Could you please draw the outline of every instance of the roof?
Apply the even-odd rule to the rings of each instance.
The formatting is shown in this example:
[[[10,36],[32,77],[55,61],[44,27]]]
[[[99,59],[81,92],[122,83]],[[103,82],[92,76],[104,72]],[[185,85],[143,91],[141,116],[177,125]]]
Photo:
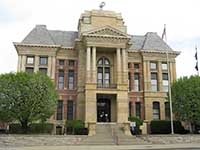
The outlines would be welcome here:
[[[78,32],[76,31],[66,31],[52,30],[48,30],[45,25],[36,25],[36,26],[25,38],[21,43],[24,44],[30,44],[49,45],[61,45],[64,47],[74,47],[75,39],[79,38],[78,37]],[[145,36],[132,35],[131,38],[131,44],[132,44],[129,50],[173,50],[154,32],[149,32],[144,35]]]
[[[139,36],[135,35],[131,36],[131,40],[132,46],[128,49],[133,50],[173,50],[160,38],[161,37],[156,34],[158,33],[153,32],[149,32],[147,33],[143,36]]]
[[[73,47],[74,45],[75,40],[78,36],[78,32],[72,31],[67,31],[51,30],[47,30],[47,29],[45,25],[36,25],[36,26],[25,38],[21,43],[24,44],[32,44],[49,45],[62,45],[64,47]]]

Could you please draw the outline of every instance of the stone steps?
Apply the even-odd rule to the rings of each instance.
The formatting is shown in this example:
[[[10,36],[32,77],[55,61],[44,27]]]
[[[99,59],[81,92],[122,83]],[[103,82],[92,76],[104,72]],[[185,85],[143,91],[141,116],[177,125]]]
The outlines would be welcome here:
[[[110,123],[112,124],[97,124],[96,127],[96,135],[92,136],[88,136],[87,138],[80,142],[80,145],[133,145],[144,144],[148,144],[150,143],[146,141],[141,138],[134,136],[126,136],[121,128],[116,124]]]

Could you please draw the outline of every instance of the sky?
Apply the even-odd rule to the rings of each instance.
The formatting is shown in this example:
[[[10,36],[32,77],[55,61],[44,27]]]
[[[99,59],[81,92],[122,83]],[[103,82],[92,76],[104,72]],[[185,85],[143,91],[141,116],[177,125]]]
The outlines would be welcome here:
[[[99,9],[99,4],[103,1],[106,3],[104,10],[109,10],[121,13],[127,28],[128,34],[135,35],[144,35],[148,32],[157,32],[158,35],[162,35],[164,24],[166,24],[167,43],[173,50],[182,52],[176,59],[177,69],[177,77],[188,76],[197,74],[195,67],[196,61],[194,56],[195,54],[195,46],[197,46],[198,54],[200,59],[200,21],[199,17],[200,13],[200,0],[4,0],[0,0],[0,74],[12,72],[16,72],[18,58],[17,53],[13,45],[13,42],[21,42],[30,31],[34,28],[36,24],[43,24],[47,25],[47,28],[51,30],[77,31],[78,20],[81,14],[86,10]]]

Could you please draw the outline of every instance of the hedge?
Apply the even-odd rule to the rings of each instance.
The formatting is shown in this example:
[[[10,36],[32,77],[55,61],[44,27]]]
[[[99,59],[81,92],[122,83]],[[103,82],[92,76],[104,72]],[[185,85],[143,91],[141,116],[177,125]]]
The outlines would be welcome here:
[[[30,134],[51,134],[53,130],[54,126],[52,123],[34,123],[30,125],[27,133]],[[12,123],[14,124],[10,124],[9,127],[9,133],[12,134],[20,134],[24,133],[24,131],[21,127],[21,124]]]
[[[151,134],[170,134],[171,132],[171,121],[165,120],[152,120],[150,124]],[[186,134],[187,132],[181,124],[181,122],[179,121],[173,121],[174,133],[181,134]]]
[[[79,120],[67,120],[65,126],[67,130],[67,132],[66,130],[67,134],[83,135],[87,135],[88,134],[88,130],[89,129],[85,128],[85,125],[83,121]]]

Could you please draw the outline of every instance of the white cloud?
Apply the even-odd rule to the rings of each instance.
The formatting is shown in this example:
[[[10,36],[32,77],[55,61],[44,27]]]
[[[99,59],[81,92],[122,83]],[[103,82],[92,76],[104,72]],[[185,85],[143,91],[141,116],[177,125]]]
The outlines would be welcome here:
[[[176,50],[182,51],[181,55],[177,57],[177,72],[178,76],[194,74],[195,73],[193,56],[194,46],[198,41],[193,39],[200,37],[200,32],[199,28],[200,24],[199,16],[200,12],[199,8],[200,4],[200,0],[150,0],[105,0],[106,4],[104,9],[108,10],[112,10],[117,12],[121,12],[128,29],[129,34],[143,35],[147,32],[156,32],[160,35],[162,34],[163,24],[167,24],[167,35],[170,46]],[[1,17],[5,18],[0,20],[0,42],[1,40],[0,49],[1,53],[0,58],[0,73],[9,72],[17,69],[17,54],[13,45],[12,42],[20,42],[32,29],[37,24],[46,24],[48,29],[63,30],[77,30],[77,26],[80,15],[84,10],[99,9],[100,0],[75,0],[71,1],[61,0],[1,0],[1,7],[0,16]],[[185,63],[183,69],[183,60],[189,60],[185,66]],[[192,44],[186,45],[187,41]]]

